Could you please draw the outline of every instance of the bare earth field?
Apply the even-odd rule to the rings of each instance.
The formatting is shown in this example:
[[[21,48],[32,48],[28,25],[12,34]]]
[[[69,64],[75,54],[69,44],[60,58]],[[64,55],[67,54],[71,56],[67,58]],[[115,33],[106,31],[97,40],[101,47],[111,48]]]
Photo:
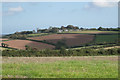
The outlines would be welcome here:
[[[54,46],[43,43],[31,41],[25,40],[12,40],[10,41],[5,41],[4,43],[9,45],[9,47],[20,49],[25,49],[25,45],[27,45],[33,48],[35,48],[39,50],[44,49],[53,49],[54,47]]]
[[[51,35],[44,36],[38,37],[33,37],[28,39],[43,41],[44,40],[48,42],[56,44],[56,43],[62,39],[65,39],[66,40],[66,44],[69,46],[80,46],[82,44],[91,42],[94,38],[94,35],[80,34],[55,34]]]

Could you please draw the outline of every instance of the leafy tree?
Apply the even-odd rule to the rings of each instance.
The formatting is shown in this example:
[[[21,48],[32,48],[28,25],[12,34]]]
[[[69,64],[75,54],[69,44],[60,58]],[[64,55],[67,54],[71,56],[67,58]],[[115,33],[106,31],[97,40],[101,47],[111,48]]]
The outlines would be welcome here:
[[[62,30],[67,29],[63,26],[61,26],[61,28]]]
[[[5,44],[3,43],[0,44],[2,45],[0,46],[5,47]]]
[[[84,30],[85,29],[81,27],[80,30]]]
[[[101,27],[99,27],[98,30],[103,30],[103,28]]]
[[[74,29],[79,29],[79,27],[77,26],[75,26]]]
[[[53,28],[48,32],[54,33],[57,33],[59,29],[55,27]]]
[[[73,25],[69,25],[65,28],[70,29],[74,29],[74,26]]]

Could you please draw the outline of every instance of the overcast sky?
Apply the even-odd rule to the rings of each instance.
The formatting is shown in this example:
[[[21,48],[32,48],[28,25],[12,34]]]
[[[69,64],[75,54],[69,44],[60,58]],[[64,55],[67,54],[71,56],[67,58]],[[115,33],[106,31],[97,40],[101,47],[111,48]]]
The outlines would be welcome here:
[[[2,33],[4,34],[9,33],[13,33],[17,31],[27,30],[31,30],[39,28],[48,28],[49,26],[58,27],[62,26],[66,26],[69,24],[81,27],[88,28],[97,28],[101,26],[104,27],[117,27],[118,25],[118,8],[117,3],[110,2],[112,3],[106,2],[85,2],[25,2],[19,3],[21,2],[15,3],[16,2],[12,3],[12,2],[10,3],[3,3],[2,6],[2,20],[3,26]]]

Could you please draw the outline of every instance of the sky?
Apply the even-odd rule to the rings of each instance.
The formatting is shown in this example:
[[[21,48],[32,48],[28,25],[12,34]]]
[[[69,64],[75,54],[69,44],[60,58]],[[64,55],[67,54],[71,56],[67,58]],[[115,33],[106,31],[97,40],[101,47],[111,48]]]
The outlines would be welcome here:
[[[2,33],[5,34],[13,33],[17,31],[35,30],[38,28],[45,29],[43,28],[47,28],[51,26],[55,27],[59,27],[63,26],[72,25],[87,28],[97,28],[101,26],[104,27],[110,27],[114,28],[118,27],[118,8],[117,3],[109,2],[6,2],[2,3]]]

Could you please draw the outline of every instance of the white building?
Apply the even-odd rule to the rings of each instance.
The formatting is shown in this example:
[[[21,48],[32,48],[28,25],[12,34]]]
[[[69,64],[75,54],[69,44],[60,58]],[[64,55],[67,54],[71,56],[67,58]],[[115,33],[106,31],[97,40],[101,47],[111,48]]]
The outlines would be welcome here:
[[[64,31],[62,30],[57,31],[60,32],[60,33]]]

